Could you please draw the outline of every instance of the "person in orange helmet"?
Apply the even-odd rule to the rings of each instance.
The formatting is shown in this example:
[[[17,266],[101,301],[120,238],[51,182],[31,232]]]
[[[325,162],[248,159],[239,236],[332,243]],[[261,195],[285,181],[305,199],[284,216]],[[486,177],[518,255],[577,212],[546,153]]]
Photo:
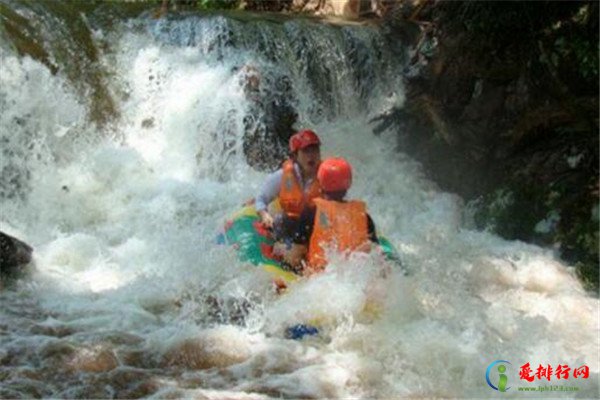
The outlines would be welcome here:
[[[316,177],[317,171],[321,161],[320,147],[321,143],[319,138],[314,131],[306,129],[298,132],[291,136],[289,142],[290,158],[285,161],[280,169],[269,175],[256,199],[255,206],[263,224],[268,228],[273,228],[276,217],[269,212],[268,207],[273,200],[278,199],[282,216],[292,219],[297,219],[306,207],[314,207],[313,199],[321,195],[320,187]]]
[[[344,199],[352,183],[352,167],[344,158],[330,158],[325,160],[320,165],[316,176],[322,190],[322,197],[314,200],[315,208],[307,209],[301,214],[294,237],[294,243],[298,246],[304,246],[307,250],[305,275],[323,270],[327,263],[326,250],[332,246],[338,251],[343,252],[362,251],[366,252],[370,251],[370,242],[378,243],[374,222],[367,212],[364,201]]]
[[[279,256],[285,265],[292,270],[296,270],[306,253],[305,247],[293,244],[292,235],[297,224],[298,219],[305,209],[314,207],[313,200],[321,195],[321,189],[316,174],[321,161],[320,140],[314,131],[308,129],[299,131],[290,137],[289,142],[290,158],[285,161],[280,169],[269,175],[260,193],[256,198],[255,205],[258,214],[264,226],[272,231],[272,235],[276,242],[273,249],[275,255]],[[270,210],[269,206],[272,202],[279,204],[279,210],[275,207]]]

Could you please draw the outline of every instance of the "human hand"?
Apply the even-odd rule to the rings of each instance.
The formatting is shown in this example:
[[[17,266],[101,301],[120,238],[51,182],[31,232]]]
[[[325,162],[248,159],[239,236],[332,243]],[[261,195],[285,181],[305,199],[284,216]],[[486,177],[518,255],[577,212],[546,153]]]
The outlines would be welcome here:
[[[281,294],[285,292],[287,289],[287,285],[283,279],[279,277],[278,277],[273,280],[273,285],[277,294]]]
[[[294,271],[301,271],[302,267],[302,262],[305,258],[308,250],[307,246],[298,244],[292,244],[290,248],[285,252],[283,258],[286,263],[291,266]]]
[[[273,226],[274,221],[272,216],[266,211],[261,211],[260,210],[259,215],[263,224],[267,229],[271,229]]]

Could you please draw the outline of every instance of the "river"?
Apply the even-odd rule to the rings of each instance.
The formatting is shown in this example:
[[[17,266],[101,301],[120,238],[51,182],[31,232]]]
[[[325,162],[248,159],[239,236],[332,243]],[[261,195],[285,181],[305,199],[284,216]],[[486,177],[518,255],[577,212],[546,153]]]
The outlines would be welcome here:
[[[580,388],[577,392],[548,392],[544,398],[596,398],[599,388],[599,300],[583,290],[572,267],[561,262],[547,249],[470,229],[461,198],[441,191],[423,173],[418,163],[401,150],[393,133],[372,134],[372,118],[404,101],[400,73],[405,53],[393,49],[379,27],[368,25],[333,25],[310,19],[243,19],[212,14],[181,14],[158,19],[145,14],[100,26],[88,21],[92,43],[99,55],[93,67],[103,71],[103,86],[119,113],[106,124],[93,119],[92,90],[68,73],[71,53],[49,52],[50,63],[59,67],[55,74],[41,60],[19,55],[4,32],[0,48],[0,123],[2,187],[0,229],[22,239],[35,247],[33,275],[0,293],[0,398],[127,398],[138,397],[223,399],[316,398],[441,398],[537,397],[517,391],[517,386],[560,385]],[[258,191],[267,174],[248,165],[243,153],[244,121],[249,105],[240,83],[240,68],[250,63],[259,69],[267,90],[278,91],[277,78],[287,76],[292,87],[285,93],[299,114],[297,128],[312,128],[323,138],[323,156],[345,156],[353,165],[356,177],[349,196],[364,199],[379,231],[395,245],[410,275],[396,269],[386,278],[381,277],[382,261],[374,254],[334,260],[324,274],[300,282],[285,296],[274,295],[268,274],[237,260],[234,250],[214,243],[225,219]],[[535,378],[533,384],[519,378],[520,367],[529,362],[535,375],[538,366],[589,367],[589,378]],[[42,34],[49,31],[76,52],[59,20],[54,20],[44,10],[21,12]],[[496,360],[507,360],[510,391],[500,394],[486,383],[486,368]],[[287,326],[321,320],[321,334],[301,340],[287,340],[283,333]],[[375,296],[383,306],[376,318],[365,317],[360,310]]]

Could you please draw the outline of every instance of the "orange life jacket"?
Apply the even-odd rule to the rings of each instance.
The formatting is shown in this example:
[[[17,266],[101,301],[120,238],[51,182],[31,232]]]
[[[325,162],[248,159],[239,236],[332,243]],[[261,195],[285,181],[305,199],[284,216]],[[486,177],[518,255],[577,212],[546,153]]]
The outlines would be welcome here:
[[[295,174],[294,163],[292,160],[287,160],[283,165],[283,172],[279,195],[279,201],[283,210],[289,217],[298,218],[306,206],[314,207],[313,200],[321,195],[321,190],[317,180],[318,179],[314,179],[311,185],[305,193]]]
[[[316,271],[322,270],[327,263],[324,250],[331,246],[336,250],[341,252],[358,250],[363,251],[369,251],[368,222],[365,203],[361,201],[338,202],[319,198],[314,200],[316,207],[314,226],[308,249],[308,257],[309,268]]]

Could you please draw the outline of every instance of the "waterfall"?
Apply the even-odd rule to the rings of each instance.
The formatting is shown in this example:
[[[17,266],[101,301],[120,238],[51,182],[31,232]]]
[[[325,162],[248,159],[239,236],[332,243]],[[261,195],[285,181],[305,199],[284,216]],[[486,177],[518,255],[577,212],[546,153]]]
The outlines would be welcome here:
[[[376,25],[334,25],[310,18],[265,18],[235,14],[175,14],[157,19],[149,11],[127,16],[105,7],[77,14],[42,3],[1,2],[0,16],[18,14],[31,45],[19,47],[6,22],[0,32],[0,229],[34,246],[35,270],[31,277],[0,293],[0,397],[51,397],[88,398],[153,396],[216,398],[342,398],[487,397],[495,392],[486,382],[486,368],[497,360],[510,360],[507,396],[519,397],[516,387],[530,384],[518,378],[520,365],[589,367],[590,378],[537,380],[536,384],[578,386],[577,396],[592,397],[598,392],[598,299],[584,292],[571,267],[558,260],[550,250],[468,229],[462,224],[463,204],[458,196],[440,191],[399,146],[392,131],[374,135],[369,120],[390,107],[401,107],[404,101],[400,72],[405,55],[391,50],[390,38]],[[237,259],[235,250],[215,244],[215,237],[226,218],[257,193],[268,171],[248,163],[245,145],[249,115],[261,123],[244,90],[244,67],[250,65],[260,73],[262,97],[287,101],[297,113],[295,128],[311,128],[321,135],[323,156],[344,156],[353,164],[355,175],[350,197],[364,199],[379,231],[395,245],[410,275],[394,271],[384,279],[376,253],[332,261],[325,274],[301,281],[285,296],[274,295],[268,274]],[[283,332],[288,325],[320,320],[321,336],[303,341],[285,340]],[[276,138],[265,128],[259,142],[274,159],[283,155]],[[378,318],[364,319],[359,312],[372,296],[384,304]],[[44,50],[44,57],[24,51],[35,43]]]

